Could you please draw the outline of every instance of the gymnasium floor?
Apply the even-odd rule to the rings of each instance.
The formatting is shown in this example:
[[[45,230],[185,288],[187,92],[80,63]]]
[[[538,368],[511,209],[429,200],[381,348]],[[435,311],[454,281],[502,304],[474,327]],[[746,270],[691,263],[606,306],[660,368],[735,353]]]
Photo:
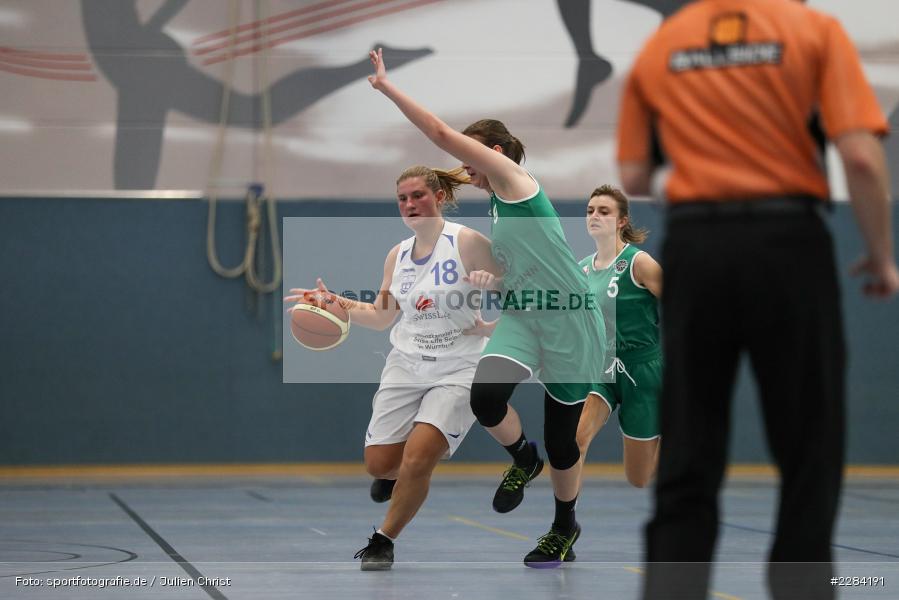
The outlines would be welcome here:
[[[634,599],[639,595],[641,563],[641,528],[649,508],[649,491],[632,489],[617,475],[592,474],[586,481],[578,509],[583,535],[575,547],[579,560],[556,570],[528,570],[519,561],[550,524],[552,500],[548,477],[542,476],[527,492],[524,503],[512,513],[499,516],[490,507],[496,477],[455,472],[438,472],[425,507],[397,542],[395,567],[389,572],[361,572],[353,558],[383,514],[384,507],[368,499],[368,478],[360,474],[336,475],[321,471],[311,474],[144,475],[140,477],[0,477],[0,598],[57,599],[125,598],[232,599],[260,598],[385,600],[400,599]],[[835,544],[838,576],[883,577],[883,586],[840,587],[839,598],[899,598],[899,477],[867,474],[848,477]],[[770,542],[775,489],[769,475],[732,476],[723,494],[723,516],[712,598],[727,600],[767,598],[762,585],[764,552]],[[135,587],[115,586],[115,578],[145,578],[147,584]],[[97,578],[113,579],[101,590]]]

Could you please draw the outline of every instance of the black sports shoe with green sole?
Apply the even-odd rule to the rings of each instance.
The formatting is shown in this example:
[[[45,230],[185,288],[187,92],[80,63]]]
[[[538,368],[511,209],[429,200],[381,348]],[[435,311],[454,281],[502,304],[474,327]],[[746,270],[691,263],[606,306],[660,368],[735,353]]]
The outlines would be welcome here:
[[[524,495],[524,488],[528,486],[530,481],[536,478],[542,470],[544,463],[536,453],[536,446],[535,442],[529,442],[534,448],[534,453],[537,458],[534,465],[526,469],[514,464],[506,471],[493,499],[493,507],[496,512],[507,513],[514,509],[522,502]]]
[[[385,536],[376,531],[369,540],[368,545],[357,552],[353,557],[357,559],[362,558],[361,570],[365,571],[386,570],[391,569],[394,559],[394,545],[392,541]]]
[[[564,562],[572,562],[575,558],[572,547],[580,535],[581,529],[579,525],[575,524],[575,529],[568,534],[552,529],[546,534],[538,539],[537,547],[524,558],[525,565],[534,568],[556,568]]]

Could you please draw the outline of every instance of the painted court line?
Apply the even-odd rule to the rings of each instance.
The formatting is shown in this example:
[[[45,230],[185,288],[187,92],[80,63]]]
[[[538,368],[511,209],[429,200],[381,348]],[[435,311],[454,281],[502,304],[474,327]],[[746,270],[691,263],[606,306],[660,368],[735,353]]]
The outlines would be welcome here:
[[[228,600],[226,596],[214,586],[208,583],[200,584],[201,577],[205,582],[206,579],[195,567],[182,556],[163,538],[154,530],[132,509],[114,493],[109,493],[109,496],[131,519],[177,564],[214,600]]]
[[[453,515],[446,515],[449,519],[463,524],[478,528],[507,537],[519,540],[529,540],[530,538],[517,533],[512,532],[488,526],[464,517]]]
[[[332,482],[332,480],[328,478],[316,475],[305,475],[301,478],[305,481],[318,485],[326,485]]]

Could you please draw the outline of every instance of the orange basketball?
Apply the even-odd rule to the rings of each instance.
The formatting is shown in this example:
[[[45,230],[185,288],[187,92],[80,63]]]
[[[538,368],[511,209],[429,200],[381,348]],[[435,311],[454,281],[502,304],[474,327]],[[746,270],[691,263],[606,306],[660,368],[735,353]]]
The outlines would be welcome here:
[[[320,351],[326,350],[336,347],[347,337],[349,329],[349,316],[347,312],[339,303],[333,294],[316,294],[310,296],[304,301],[296,305],[291,311],[291,331],[294,338],[299,344],[311,350]]]

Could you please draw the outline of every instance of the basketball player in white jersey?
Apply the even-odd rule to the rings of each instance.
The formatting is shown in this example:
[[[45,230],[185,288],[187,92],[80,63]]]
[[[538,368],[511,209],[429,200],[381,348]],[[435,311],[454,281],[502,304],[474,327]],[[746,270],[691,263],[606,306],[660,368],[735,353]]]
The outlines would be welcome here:
[[[480,291],[468,282],[468,273],[481,269],[500,276],[502,272],[493,260],[489,240],[480,233],[442,218],[443,208],[455,205],[455,189],[469,181],[462,168],[447,172],[416,165],[403,172],[397,180],[398,207],[404,222],[416,234],[396,245],[387,255],[379,296],[373,304],[335,297],[349,312],[352,324],[384,331],[400,316],[389,335],[393,348],[387,357],[379,388],[373,400],[373,412],[365,438],[365,463],[367,471],[378,480],[396,480],[386,517],[365,548],[355,555],[362,560],[361,570],[386,570],[393,564],[393,542],[415,515],[427,496],[431,475],[440,459],[453,455],[475,420],[469,402],[471,382],[487,338],[473,334],[479,323]],[[319,278],[317,290],[292,289],[284,301],[293,302],[330,293]]]

